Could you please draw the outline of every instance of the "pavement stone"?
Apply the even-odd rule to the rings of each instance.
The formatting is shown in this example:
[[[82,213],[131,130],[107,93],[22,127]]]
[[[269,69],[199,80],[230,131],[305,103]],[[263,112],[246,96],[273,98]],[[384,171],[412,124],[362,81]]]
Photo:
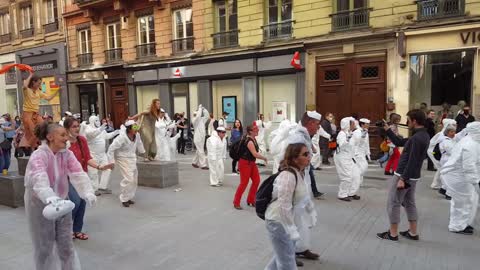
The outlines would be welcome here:
[[[232,206],[233,197],[240,176],[227,173],[224,186],[217,188],[209,186],[208,171],[191,168],[192,154],[178,157],[179,167],[179,185],[163,189],[139,187],[135,198],[136,204],[128,208],[123,208],[118,200],[120,176],[117,170],[113,171],[111,184],[114,194],[100,196],[96,207],[87,209],[84,230],[90,237],[88,241],[75,240],[75,244],[83,269],[93,270],[98,269],[154,269],[199,270],[226,269],[230,270],[263,269],[272,256],[272,248],[268,239],[263,221],[256,217],[254,210],[246,205],[246,193],[242,201],[243,211],[235,210]],[[305,261],[305,266],[299,269],[387,270],[392,269],[478,269],[480,249],[478,234],[471,236],[448,233],[449,203],[429,188],[433,176],[432,172],[423,171],[423,178],[417,187],[417,203],[419,211],[419,230],[421,241],[416,242],[401,238],[399,243],[391,243],[377,239],[375,233],[387,230],[388,222],[385,208],[387,183],[388,179],[377,165],[371,164],[360,193],[362,200],[348,203],[336,199],[338,184],[334,167],[325,167],[320,171],[315,171],[319,190],[326,193],[324,200],[315,200],[318,216],[318,225],[312,229],[312,250],[320,254],[320,261]],[[34,269],[31,243],[23,207],[15,209],[0,206],[0,270]],[[268,177],[271,166],[260,168],[262,179]],[[402,230],[407,227],[406,217],[402,212]],[[225,172],[231,172],[230,160],[226,160]],[[16,168],[15,160],[12,165],[12,170]],[[175,192],[178,187],[183,190]]]

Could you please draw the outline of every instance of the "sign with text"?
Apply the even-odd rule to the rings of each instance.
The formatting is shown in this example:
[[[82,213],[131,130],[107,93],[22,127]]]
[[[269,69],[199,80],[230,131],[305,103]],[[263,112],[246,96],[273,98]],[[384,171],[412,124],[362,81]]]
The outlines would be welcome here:
[[[476,43],[480,44],[480,29],[475,29],[477,30],[473,30],[462,32],[460,33],[460,37],[464,45],[471,44],[476,44]]]
[[[56,69],[57,67],[57,61],[48,61],[50,62],[46,62],[38,63],[30,66],[34,69],[33,70],[37,72],[38,71],[49,70]]]

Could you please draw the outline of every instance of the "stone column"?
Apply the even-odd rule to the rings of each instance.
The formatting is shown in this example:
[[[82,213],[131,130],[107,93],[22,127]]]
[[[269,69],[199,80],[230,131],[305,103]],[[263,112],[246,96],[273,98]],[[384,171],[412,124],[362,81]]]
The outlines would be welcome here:
[[[242,78],[242,82],[243,98],[244,104],[238,104],[238,106],[243,106],[243,121],[245,126],[252,124],[256,119],[258,112],[259,105],[258,102],[258,77],[254,76],[246,77]]]

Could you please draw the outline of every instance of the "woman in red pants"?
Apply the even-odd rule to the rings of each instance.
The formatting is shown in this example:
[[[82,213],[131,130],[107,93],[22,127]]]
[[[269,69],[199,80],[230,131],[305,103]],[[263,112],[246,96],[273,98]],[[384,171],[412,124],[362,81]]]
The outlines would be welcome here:
[[[256,161],[257,158],[263,160],[267,163],[267,158],[258,153],[259,148],[255,138],[258,134],[259,129],[256,125],[251,125],[247,127],[247,134],[242,143],[241,150],[240,159],[238,164],[240,173],[240,183],[236,191],[233,203],[235,209],[242,210],[240,203],[243,194],[248,185],[250,179],[252,180],[252,184],[249,191],[247,199],[247,205],[254,207],[255,205],[255,198],[256,194],[260,181],[260,177]]]
[[[385,167],[385,175],[393,175],[397,168],[400,156],[400,152],[398,147],[395,147],[392,154],[389,159]],[[393,113],[390,116],[390,129],[398,136],[400,136],[398,128],[398,125],[401,121],[401,117],[399,114]]]

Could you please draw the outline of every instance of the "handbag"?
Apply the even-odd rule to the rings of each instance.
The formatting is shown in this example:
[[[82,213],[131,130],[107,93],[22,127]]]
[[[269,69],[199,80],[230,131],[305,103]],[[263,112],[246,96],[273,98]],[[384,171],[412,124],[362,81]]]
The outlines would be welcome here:
[[[0,142],[0,148],[3,150],[7,151],[12,149],[12,142],[6,138],[5,134],[4,136],[4,140],[1,144]]]
[[[334,141],[332,141],[328,143],[328,148],[332,150],[335,150],[337,147],[337,143]]]

